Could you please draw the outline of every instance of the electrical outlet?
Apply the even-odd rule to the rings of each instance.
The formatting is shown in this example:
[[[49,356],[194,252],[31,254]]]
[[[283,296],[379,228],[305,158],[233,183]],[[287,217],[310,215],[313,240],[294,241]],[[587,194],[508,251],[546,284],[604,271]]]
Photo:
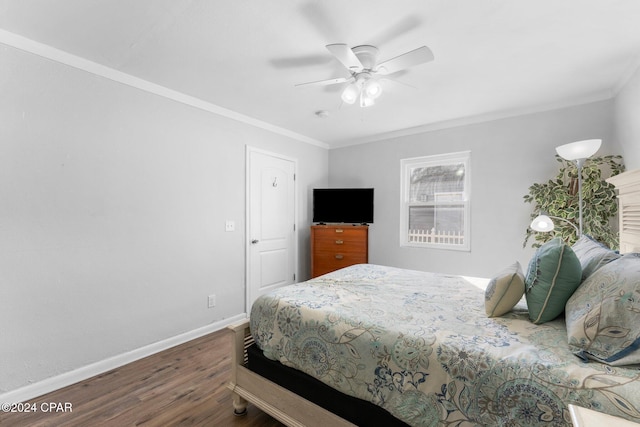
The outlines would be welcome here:
[[[235,222],[232,220],[226,220],[225,227],[225,231],[230,232],[236,231],[235,230]]]
[[[215,307],[216,303],[216,295],[214,294],[212,294],[208,296],[208,308],[212,308]]]

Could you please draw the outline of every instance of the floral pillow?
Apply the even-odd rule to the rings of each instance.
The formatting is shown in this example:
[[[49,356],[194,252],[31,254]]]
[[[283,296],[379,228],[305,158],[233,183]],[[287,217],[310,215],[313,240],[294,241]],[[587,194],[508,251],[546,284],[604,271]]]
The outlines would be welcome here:
[[[592,274],[578,289],[566,303],[566,322],[570,349],[577,355],[584,359],[592,359],[616,366],[640,363],[640,254],[627,254],[603,266]]]
[[[599,268],[606,264],[619,258],[621,255],[598,242],[589,236],[584,235],[573,244],[572,249],[580,261],[582,269],[582,279],[583,281]]]
[[[490,280],[485,292],[485,310],[488,317],[498,317],[508,312],[517,304],[524,294],[524,277],[519,261],[515,263],[503,270]]]

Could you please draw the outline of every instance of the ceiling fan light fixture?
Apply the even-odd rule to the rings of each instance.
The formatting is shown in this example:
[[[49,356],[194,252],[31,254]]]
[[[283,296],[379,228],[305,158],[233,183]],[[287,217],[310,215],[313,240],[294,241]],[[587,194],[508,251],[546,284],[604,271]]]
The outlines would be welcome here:
[[[360,95],[360,90],[359,86],[355,83],[350,83],[352,84],[347,85],[343,91],[341,97],[344,102],[348,104],[353,104],[357,100],[359,93]]]
[[[364,90],[368,98],[376,99],[381,95],[382,91],[382,86],[378,80],[370,79],[365,83],[364,88]]]
[[[360,96],[360,107],[366,107],[373,106],[375,103],[375,99],[367,95],[366,91],[362,91],[361,95]]]
[[[396,56],[378,64],[378,50],[375,46],[367,45],[361,45],[350,48],[348,44],[340,43],[326,45],[327,49],[345,68],[349,72],[349,76],[299,84],[295,86],[316,85],[320,86],[348,83],[342,91],[341,96],[342,101],[347,104],[354,104],[359,98],[361,107],[374,106],[375,100],[384,92],[380,79],[387,75],[396,73],[418,65],[433,61],[434,57],[432,52],[426,45]]]

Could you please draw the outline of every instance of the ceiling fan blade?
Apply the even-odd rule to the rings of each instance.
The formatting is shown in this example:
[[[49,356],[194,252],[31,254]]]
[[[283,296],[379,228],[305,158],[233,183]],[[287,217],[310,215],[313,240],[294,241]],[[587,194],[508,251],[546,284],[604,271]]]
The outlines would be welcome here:
[[[419,88],[415,86],[404,82],[395,78],[390,78],[386,75],[385,77],[381,79],[384,83],[385,91],[387,87],[393,87],[397,89],[405,89],[409,88],[415,90]]]
[[[331,44],[326,46],[327,49],[346,67],[349,71],[354,72],[358,71],[364,68],[361,62],[348,45],[344,44]]]
[[[415,15],[410,15],[388,27],[383,31],[378,32],[370,41],[373,46],[383,45],[405,34],[410,32],[422,24],[422,20]]]
[[[432,61],[435,58],[432,52],[426,45],[388,60],[379,64],[377,72],[380,74],[385,75],[389,74],[408,68],[424,63]]]
[[[342,35],[343,29],[340,24],[336,22],[336,17],[332,15],[328,9],[329,7],[326,3],[322,2],[308,1],[301,4],[299,8],[301,13],[308,21],[322,39],[329,40],[345,40],[341,37]]]
[[[323,80],[297,84],[295,85],[296,87],[303,86],[324,86],[337,84],[342,83],[344,83],[352,79],[350,78],[335,78],[333,79]]]
[[[270,59],[269,62],[274,68],[279,69],[293,68],[317,66],[328,65],[332,60],[332,58],[326,55],[305,55],[307,56],[293,57],[285,57]]]

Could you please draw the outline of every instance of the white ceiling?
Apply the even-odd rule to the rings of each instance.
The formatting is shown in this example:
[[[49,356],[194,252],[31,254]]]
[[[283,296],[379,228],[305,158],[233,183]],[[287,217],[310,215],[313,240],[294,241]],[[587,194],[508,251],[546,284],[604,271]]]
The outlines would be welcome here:
[[[640,0],[199,0],[0,0],[0,29],[46,45],[285,130],[305,140],[336,147],[404,133],[611,98],[637,67],[640,50]],[[349,76],[344,67],[326,50],[325,44],[344,43],[350,46],[369,44],[379,47],[381,61],[427,44],[434,53],[435,61],[414,67],[396,79],[401,83],[387,87],[375,106],[366,108],[341,103],[339,86],[294,87],[298,83]],[[326,110],[329,117],[318,118],[315,111]]]

